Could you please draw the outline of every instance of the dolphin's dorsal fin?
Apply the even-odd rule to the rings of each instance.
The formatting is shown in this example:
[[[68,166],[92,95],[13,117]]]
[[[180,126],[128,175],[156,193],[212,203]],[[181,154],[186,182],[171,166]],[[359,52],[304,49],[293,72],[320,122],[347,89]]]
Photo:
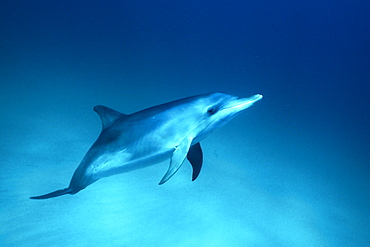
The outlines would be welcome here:
[[[102,122],[102,126],[103,130],[109,126],[120,117],[126,116],[126,115],[112,109],[108,107],[100,105],[98,105],[94,107],[94,111],[97,112],[100,117]]]

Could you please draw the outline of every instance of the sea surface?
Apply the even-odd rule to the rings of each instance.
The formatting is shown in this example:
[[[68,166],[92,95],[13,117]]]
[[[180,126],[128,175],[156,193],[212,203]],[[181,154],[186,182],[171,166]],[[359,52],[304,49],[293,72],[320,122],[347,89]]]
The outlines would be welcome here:
[[[365,247],[370,245],[370,3],[362,0],[284,1],[260,0],[206,1],[202,0],[170,1],[159,0],[53,1],[40,0],[36,1],[4,0],[0,7],[0,246],[182,246],[232,246]],[[67,187],[74,171],[101,131],[101,120],[92,109],[96,105],[104,105],[127,114],[177,99],[209,92],[221,92],[242,97],[249,97],[259,92],[264,98],[202,141],[204,164],[198,180],[191,182],[191,167],[187,160],[167,184],[157,185],[168,168],[169,160],[147,168],[102,179],[74,195],[66,195],[46,200],[32,200],[28,198]]]

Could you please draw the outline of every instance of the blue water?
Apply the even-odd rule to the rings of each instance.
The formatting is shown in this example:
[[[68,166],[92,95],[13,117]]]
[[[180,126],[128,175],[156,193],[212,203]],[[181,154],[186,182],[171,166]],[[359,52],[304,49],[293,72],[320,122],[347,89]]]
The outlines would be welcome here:
[[[270,1],[263,0],[255,1],[45,1],[2,1],[0,8],[0,115],[0,246],[357,246],[369,246],[370,242],[370,141],[370,44],[370,1]],[[102,104],[128,114],[158,104],[193,95],[215,91],[246,97],[259,93],[265,97],[203,141],[204,165],[199,178],[191,183],[191,167],[187,162],[165,185],[157,186],[168,167],[168,162],[133,172],[102,179],[75,195],[68,195],[47,200],[30,200],[29,197],[67,187],[75,169],[100,132],[100,118],[92,111],[93,105]]]

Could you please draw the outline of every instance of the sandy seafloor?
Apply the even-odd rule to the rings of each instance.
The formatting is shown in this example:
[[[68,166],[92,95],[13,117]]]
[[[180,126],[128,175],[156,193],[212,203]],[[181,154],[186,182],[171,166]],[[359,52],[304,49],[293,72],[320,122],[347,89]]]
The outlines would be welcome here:
[[[370,240],[370,179],[369,38],[369,4],[365,1],[276,2],[272,1],[185,1],[77,1],[54,2],[46,1],[4,1],[1,6],[0,75],[0,246],[314,246],[370,246]],[[29,197],[65,188],[79,163],[100,132],[100,118],[92,111],[93,105],[102,104],[128,114],[158,104],[193,95],[216,91],[246,97],[259,93],[264,95],[263,99],[202,141],[204,160],[202,172],[196,181],[191,182],[191,165],[186,161],[178,172],[164,185],[158,185],[168,166],[168,161],[148,168],[99,180],[77,194],[45,200],[30,200]]]

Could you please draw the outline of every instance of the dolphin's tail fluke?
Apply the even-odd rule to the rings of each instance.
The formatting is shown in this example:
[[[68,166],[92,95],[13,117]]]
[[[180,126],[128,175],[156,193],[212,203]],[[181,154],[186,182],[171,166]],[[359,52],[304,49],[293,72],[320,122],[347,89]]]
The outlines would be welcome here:
[[[32,197],[29,198],[31,199],[46,199],[55,197],[67,194],[71,194],[72,190],[70,188],[66,188],[64,189],[55,191],[44,195]]]

